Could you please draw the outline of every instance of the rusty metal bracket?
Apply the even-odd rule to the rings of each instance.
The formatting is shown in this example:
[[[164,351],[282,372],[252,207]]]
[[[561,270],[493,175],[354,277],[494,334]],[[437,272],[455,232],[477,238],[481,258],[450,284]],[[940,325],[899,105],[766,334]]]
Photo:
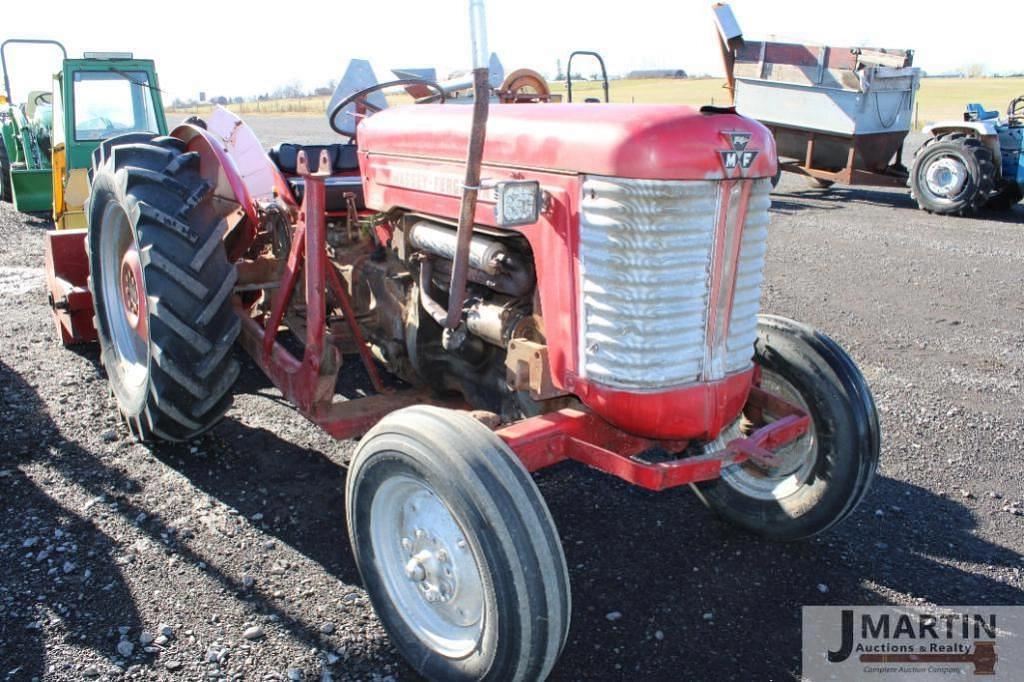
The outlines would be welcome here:
[[[547,345],[519,338],[515,338],[509,343],[506,359],[506,367],[510,384],[516,391],[529,390],[532,400],[546,400],[568,394],[553,384]]]

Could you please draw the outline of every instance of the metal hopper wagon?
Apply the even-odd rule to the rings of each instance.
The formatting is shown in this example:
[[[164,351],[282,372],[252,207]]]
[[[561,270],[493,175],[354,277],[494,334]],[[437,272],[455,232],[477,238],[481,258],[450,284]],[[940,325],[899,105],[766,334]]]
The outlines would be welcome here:
[[[909,172],[902,162],[902,145],[911,127],[915,98],[920,82],[920,70],[913,66],[913,51],[901,49],[858,48],[745,40],[728,4],[719,2],[714,7],[728,88],[738,111],[763,123],[775,135],[781,170],[804,175],[816,186],[827,187],[836,182],[847,185],[906,186]]]
[[[691,484],[707,505],[742,528],[784,542],[822,533],[847,516],[864,496],[877,465],[880,432],[871,392],[850,357],[830,338],[794,321],[758,314],[776,150],[767,128],[728,109],[555,103],[500,104],[488,75],[481,0],[471,1],[474,67],[470,105],[449,104],[446,84],[419,79],[398,84],[414,88],[422,103],[388,108],[380,92],[395,83],[368,84],[337,96],[328,116],[340,143],[263,151],[246,125],[225,109],[162,136],[133,135],[105,141],[95,153],[88,207],[90,280],[104,365],[126,425],[139,440],[186,441],[214,426],[229,407],[238,366],[231,349],[237,339],[300,412],[337,438],[363,436],[348,471],[346,502],[350,539],[366,588],[395,645],[418,671],[433,679],[540,680],[552,670],[566,640],[571,614],[567,567],[556,528],[530,473],[564,460],[578,461],[653,491]],[[374,388],[371,396],[346,400],[335,394],[339,375],[366,371]]]

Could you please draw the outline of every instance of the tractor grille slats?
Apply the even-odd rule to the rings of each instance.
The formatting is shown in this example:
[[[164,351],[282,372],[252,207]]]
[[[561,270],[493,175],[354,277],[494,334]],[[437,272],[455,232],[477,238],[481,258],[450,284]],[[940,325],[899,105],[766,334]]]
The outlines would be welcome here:
[[[719,181],[657,181],[588,176],[583,182],[579,238],[581,310],[580,354],[582,375],[595,383],[621,388],[648,390],[669,388],[699,381],[706,373],[709,286],[721,197]],[[767,181],[754,181],[740,247],[735,298],[724,350],[727,374],[750,366],[762,276],[769,202]]]

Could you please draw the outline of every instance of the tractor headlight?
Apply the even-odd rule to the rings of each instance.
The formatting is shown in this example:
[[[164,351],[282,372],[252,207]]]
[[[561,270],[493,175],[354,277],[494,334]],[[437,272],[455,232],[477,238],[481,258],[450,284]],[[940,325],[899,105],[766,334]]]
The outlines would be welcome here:
[[[502,181],[497,183],[494,188],[495,196],[495,213],[496,223],[501,227],[527,225],[536,223],[539,218],[542,202],[542,195],[538,181]]]

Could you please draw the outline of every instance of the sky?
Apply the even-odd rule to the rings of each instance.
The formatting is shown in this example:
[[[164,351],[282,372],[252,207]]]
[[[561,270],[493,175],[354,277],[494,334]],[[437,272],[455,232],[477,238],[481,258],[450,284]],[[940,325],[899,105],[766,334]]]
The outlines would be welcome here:
[[[381,81],[390,77],[389,68],[434,66],[442,74],[470,66],[467,0],[401,0],[341,1],[148,3],[141,0],[49,0],[44,7],[22,0],[5,0],[0,39],[16,37],[56,38],[76,57],[83,51],[127,51],[156,60],[165,100],[196,98],[201,90],[209,96],[255,95],[293,82],[308,90],[340,77],[350,57],[370,59]],[[637,0],[610,2],[595,0],[487,0],[488,42],[508,70],[526,66],[553,76],[557,62],[575,49],[600,51],[613,75],[646,68],[681,68],[691,73],[723,74],[708,0]],[[734,0],[731,4],[746,37],[830,44],[916,49],[916,64],[934,74],[981,62],[989,72],[1024,71],[1024,53],[1020,39],[1021,0],[988,0],[978,30],[964,30],[963,22],[949,21],[933,2],[902,0]],[[60,65],[56,51],[14,46],[8,55],[15,93],[37,88],[49,89],[49,74]]]

